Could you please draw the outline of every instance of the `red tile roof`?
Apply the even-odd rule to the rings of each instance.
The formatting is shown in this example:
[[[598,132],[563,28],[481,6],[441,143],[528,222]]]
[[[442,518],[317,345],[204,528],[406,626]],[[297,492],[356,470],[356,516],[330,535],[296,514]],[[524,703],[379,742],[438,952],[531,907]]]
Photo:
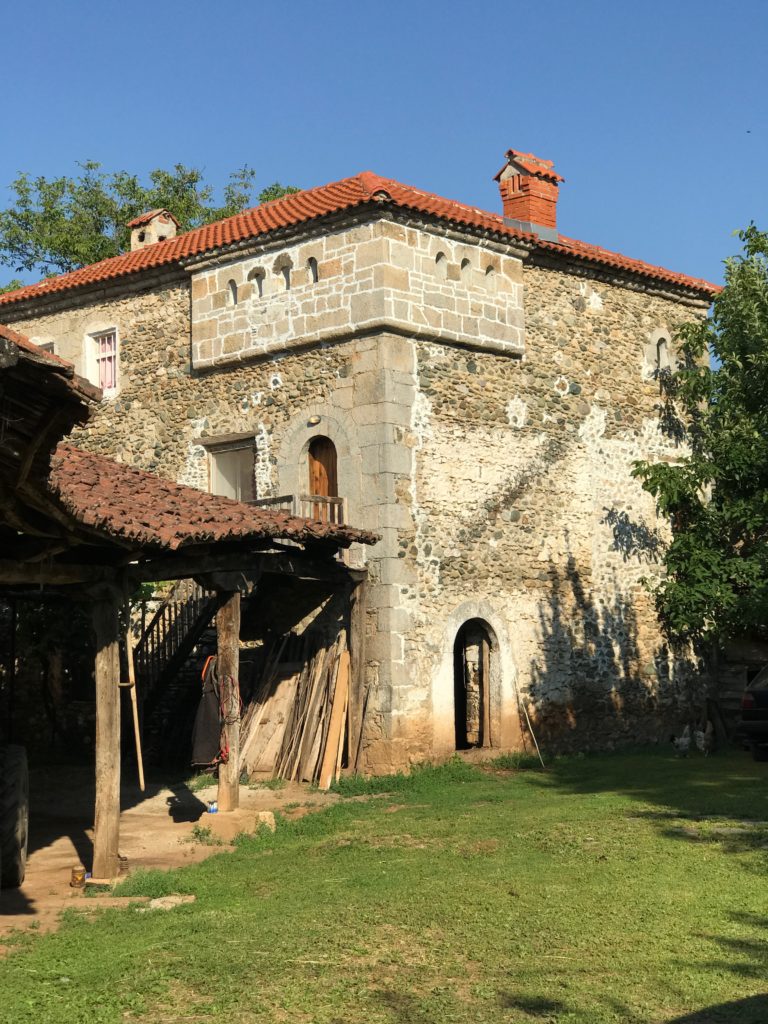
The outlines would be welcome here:
[[[129,221],[126,226],[130,228],[138,227],[149,222],[156,217],[161,216],[172,221],[178,226],[179,222],[174,215],[164,208],[158,208],[144,213]]]
[[[525,153],[511,149],[506,154],[507,162],[513,162],[520,166],[531,175],[550,181],[557,184],[566,180],[555,172],[553,161],[542,159],[531,153]],[[507,163],[495,177],[497,181],[507,165]]]
[[[172,550],[198,543],[274,539],[289,539],[302,543],[325,539],[346,548],[353,542],[372,544],[379,540],[375,534],[350,527],[325,524],[293,516],[285,512],[264,509],[180,485],[146,472],[82,450],[63,442],[58,445],[51,464],[50,488],[67,511],[80,523],[113,537],[145,546],[155,546]]]
[[[711,296],[719,290],[718,286],[581,242],[561,237],[558,242],[545,242],[536,235],[519,231],[504,223],[502,216],[435,195],[370,172],[362,172],[356,176],[313,189],[287,195],[234,216],[193,230],[164,241],[87,266],[78,270],[0,295],[0,307],[28,299],[51,295],[77,287],[97,284],[142,271],[177,264],[196,255],[249,240],[277,230],[300,225],[328,215],[378,202],[413,211],[464,227],[481,230],[557,254],[678,286]]]
[[[90,401],[99,401],[102,397],[102,391],[85,379],[74,373],[74,368],[72,364],[64,360],[54,353],[46,351],[33,343],[25,336],[0,323],[0,337],[14,344],[23,352],[38,361],[49,364],[52,371],[67,379],[70,389],[80,397]]]

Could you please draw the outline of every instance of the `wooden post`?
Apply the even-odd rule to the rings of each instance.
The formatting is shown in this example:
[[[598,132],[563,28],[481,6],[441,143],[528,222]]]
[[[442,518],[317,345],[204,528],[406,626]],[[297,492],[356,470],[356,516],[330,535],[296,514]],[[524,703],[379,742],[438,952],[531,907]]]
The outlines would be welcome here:
[[[218,784],[218,811],[223,812],[233,811],[239,807],[239,743],[240,721],[239,670],[240,592],[221,593],[222,602],[216,616],[218,668],[221,707],[224,715],[223,742],[228,751],[228,761],[220,765]]]
[[[96,745],[95,756],[96,788],[94,838],[93,878],[110,879],[118,874],[118,858],[120,803],[120,680],[118,594],[110,590],[100,592],[94,601],[92,617],[96,640],[95,675],[96,699]]]

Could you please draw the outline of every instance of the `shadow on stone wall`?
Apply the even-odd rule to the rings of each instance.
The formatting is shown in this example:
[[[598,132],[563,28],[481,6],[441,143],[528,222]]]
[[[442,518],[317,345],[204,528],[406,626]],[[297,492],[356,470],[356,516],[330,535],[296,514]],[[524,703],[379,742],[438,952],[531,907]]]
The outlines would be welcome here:
[[[550,752],[600,750],[667,739],[671,728],[675,728],[694,697],[685,663],[673,661],[665,645],[644,652],[639,641],[637,587],[623,592],[617,584],[613,598],[593,600],[590,582],[585,580],[571,553],[563,569],[550,568],[550,594],[539,611],[538,654],[533,663],[527,696],[528,708],[539,744]]]

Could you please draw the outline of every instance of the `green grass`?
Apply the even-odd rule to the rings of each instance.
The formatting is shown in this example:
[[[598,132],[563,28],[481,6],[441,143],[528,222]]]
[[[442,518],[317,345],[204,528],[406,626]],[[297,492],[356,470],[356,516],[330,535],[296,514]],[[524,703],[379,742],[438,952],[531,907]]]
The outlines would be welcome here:
[[[341,793],[391,792],[369,802],[341,801],[323,812],[280,823],[277,833],[238,838],[235,849],[183,870],[136,873],[119,886],[123,894],[195,893],[197,901],[169,911],[105,910],[93,920],[70,912],[58,934],[26,937],[0,965],[0,1021],[57,1024],[113,1022],[300,1022],[304,1024],[531,1024],[755,1023],[768,1021],[766,940],[768,936],[768,795],[765,767],[740,754],[679,760],[664,752],[639,752],[631,755],[559,759],[546,771],[511,771],[506,763],[477,768],[457,762],[384,781],[344,780]]]

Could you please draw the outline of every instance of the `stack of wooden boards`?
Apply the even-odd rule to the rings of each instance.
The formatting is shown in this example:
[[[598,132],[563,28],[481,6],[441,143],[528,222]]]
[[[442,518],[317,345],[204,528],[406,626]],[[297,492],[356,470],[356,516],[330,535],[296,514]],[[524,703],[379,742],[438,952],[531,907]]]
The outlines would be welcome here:
[[[312,653],[311,639],[307,636],[302,644],[303,656],[299,663],[282,661],[287,638],[276,644],[266,657],[261,681],[241,719],[240,742],[240,769],[250,776],[267,774],[290,781],[314,782],[322,789],[327,789],[339,775],[346,746],[350,675],[350,658],[343,629],[334,643],[327,647],[321,646]]]

